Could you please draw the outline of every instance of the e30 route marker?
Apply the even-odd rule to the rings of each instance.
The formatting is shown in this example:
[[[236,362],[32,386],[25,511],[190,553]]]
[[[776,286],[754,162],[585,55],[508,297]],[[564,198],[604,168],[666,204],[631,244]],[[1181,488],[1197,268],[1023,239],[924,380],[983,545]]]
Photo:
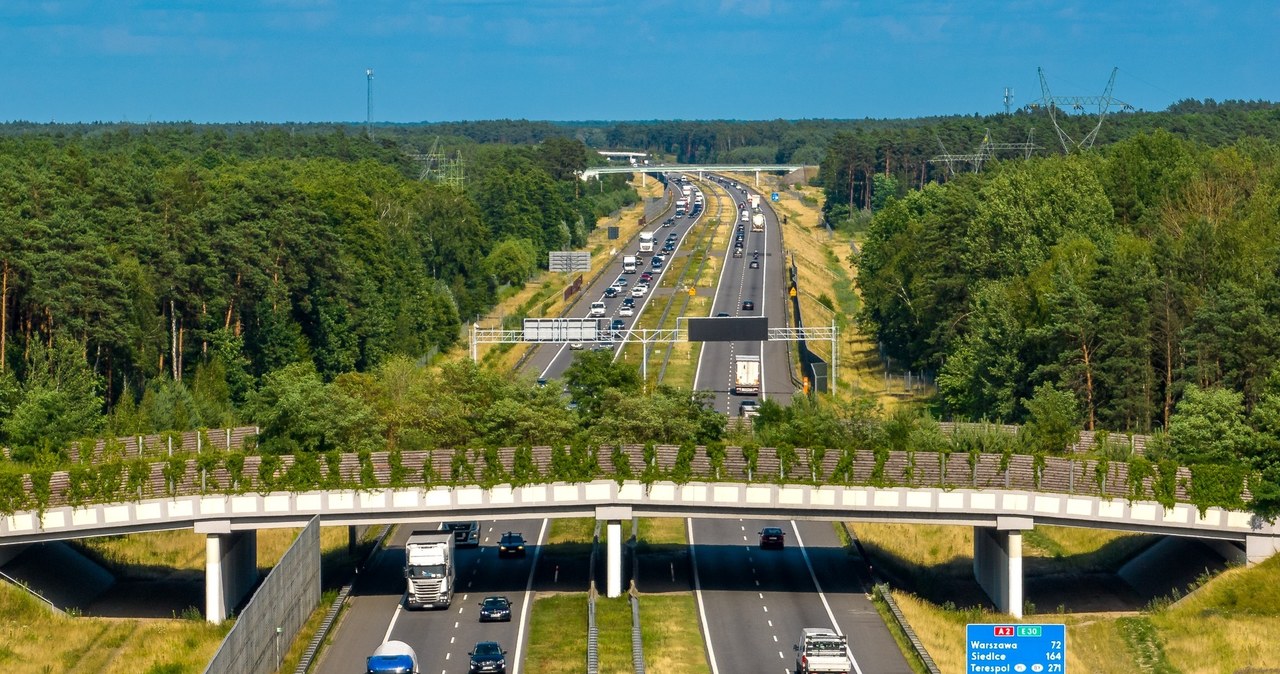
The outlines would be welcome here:
[[[1035,625],[1023,624],[1003,625],[995,624],[969,624],[966,628],[966,674],[1065,674],[1065,625],[1058,624]]]

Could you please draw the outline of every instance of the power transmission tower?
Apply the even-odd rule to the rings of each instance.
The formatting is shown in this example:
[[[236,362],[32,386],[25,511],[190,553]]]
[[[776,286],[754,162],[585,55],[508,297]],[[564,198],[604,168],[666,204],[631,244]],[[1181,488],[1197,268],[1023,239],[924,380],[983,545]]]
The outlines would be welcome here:
[[[456,151],[452,158],[446,156],[439,146],[438,136],[427,153],[409,153],[409,157],[420,165],[419,179],[423,181],[429,181],[447,185],[461,189],[464,183],[464,164],[460,151]]]
[[[1010,143],[996,142],[992,140],[989,129],[985,132],[983,140],[979,146],[974,152],[965,154],[956,154],[948,153],[940,138],[937,139],[943,153],[930,159],[931,163],[941,164],[945,166],[949,175],[955,177],[958,164],[968,163],[974,173],[979,171],[986,162],[994,158],[997,153],[1011,152],[1016,151],[1022,153],[1024,159],[1029,158],[1034,151],[1040,148],[1033,143],[1034,127],[1029,132],[1027,141],[1020,143]]]
[[[366,123],[366,134],[369,139],[373,138],[371,125],[373,98],[373,84],[374,72],[372,68],[366,68],[367,84],[367,100]]]
[[[1101,96],[1052,96],[1043,68],[1037,68],[1042,90],[1042,100],[1032,104],[1033,108],[1038,105],[1046,108],[1065,152],[1069,152],[1074,148],[1080,150],[1091,149],[1106,115],[1112,106],[1131,111],[1133,106],[1111,97],[1118,69],[1114,68]],[[1067,109],[1084,113],[1088,107],[1096,110],[1096,123],[1090,131],[1078,141],[1072,138],[1061,126],[1058,119],[1058,112]]]

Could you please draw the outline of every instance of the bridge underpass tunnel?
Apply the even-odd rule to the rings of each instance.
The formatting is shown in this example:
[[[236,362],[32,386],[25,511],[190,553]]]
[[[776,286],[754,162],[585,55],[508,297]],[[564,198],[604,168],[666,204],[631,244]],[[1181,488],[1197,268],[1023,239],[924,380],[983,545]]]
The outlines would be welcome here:
[[[217,624],[222,622],[228,617],[229,613],[255,586],[258,580],[256,531],[230,531],[230,521],[200,522],[196,528],[197,533],[206,533],[205,617],[208,622]]]
[[[974,527],[974,543],[973,566],[975,579],[994,603],[998,611],[1009,614],[1016,618],[1022,619],[1024,602],[1022,556],[1022,532],[1034,529],[1033,519],[1024,517],[998,517],[996,527]]]
[[[596,520],[606,522],[606,597],[611,598],[621,597],[622,593],[623,580],[622,559],[622,520],[632,520],[632,509],[628,506],[602,506],[596,508]]]

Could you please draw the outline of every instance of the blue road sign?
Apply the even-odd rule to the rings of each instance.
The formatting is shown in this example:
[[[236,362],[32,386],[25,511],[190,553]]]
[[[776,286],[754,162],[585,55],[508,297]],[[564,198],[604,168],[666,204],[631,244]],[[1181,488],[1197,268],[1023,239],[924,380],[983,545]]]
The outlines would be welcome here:
[[[771,193],[771,201],[776,202],[780,201],[780,197],[779,193],[775,192]]]
[[[1027,624],[968,624],[966,630],[966,674],[1064,674],[1066,670],[1066,652],[1065,625],[1059,624],[1031,625]]]

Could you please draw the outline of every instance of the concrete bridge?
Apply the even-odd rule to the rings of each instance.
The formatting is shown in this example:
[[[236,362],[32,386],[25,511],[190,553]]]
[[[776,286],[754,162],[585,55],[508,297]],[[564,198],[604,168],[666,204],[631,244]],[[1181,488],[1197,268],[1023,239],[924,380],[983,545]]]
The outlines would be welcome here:
[[[610,597],[621,594],[621,521],[636,517],[677,517],[881,521],[974,526],[974,569],[977,579],[1001,611],[1022,616],[1022,533],[1039,524],[1098,528],[1209,539],[1250,564],[1269,557],[1278,548],[1280,529],[1246,512],[1209,507],[1202,514],[1194,505],[1179,503],[1168,509],[1155,502],[1011,489],[972,489],[766,484],[729,481],[687,482],[598,479],[580,483],[480,486],[451,486],[169,496],[121,503],[50,507],[43,511],[14,512],[0,520],[0,550],[13,550],[34,542],[185,528],[207,535],[206,618],[219,623],[256,582],[253,572],[258,528],[303,527],[316,515],[326,527],[464,518],[491,519],[594,517],[610,527],[607,590]]]
[[[584,181],[604,174],[625,173],[641,173],[645,175],[652,173],[678,173],[695,174],[701,177],[707,173],[749,172],[755,174],[758,187],[760,173],[789,173],[806,167],[799,164],[752,164],[748,165],[720,164],[699,165],[695,164],[647,164],[642,166],[627,166],[593,167],[583,170],[579,177]]]

